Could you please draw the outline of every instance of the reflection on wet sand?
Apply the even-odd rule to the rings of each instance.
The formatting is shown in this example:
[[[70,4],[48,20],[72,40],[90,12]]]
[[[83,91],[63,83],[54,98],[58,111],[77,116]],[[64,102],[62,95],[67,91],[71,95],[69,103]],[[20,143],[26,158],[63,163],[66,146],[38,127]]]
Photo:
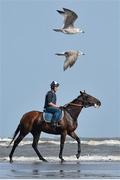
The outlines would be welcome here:
[[[0,163],[0,178],[25,178],[38,178],[43,179],[59,178],[64,178],[62,179],[69,178],[99,178],[103,177],[108,178],[120,178],[120,170],[119,172],[120,166],[120,162],[71,162],[61,163],[63,164],[56,162],[58,163],[52,162],[46,163],[38,162],[36,163],[29,162],[25,163],[12,163],[14,164],[6,163]]]

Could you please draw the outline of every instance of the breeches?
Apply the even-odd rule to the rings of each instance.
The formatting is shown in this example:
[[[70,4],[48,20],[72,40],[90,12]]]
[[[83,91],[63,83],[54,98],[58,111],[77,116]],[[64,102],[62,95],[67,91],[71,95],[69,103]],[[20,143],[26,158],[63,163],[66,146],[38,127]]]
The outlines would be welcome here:
[[[52,120],[55,121],[59,121],[61,117],[62,113],[63,112],[59,109],[54,107],[48,107],[47,106],[46,111],[53,114]]]

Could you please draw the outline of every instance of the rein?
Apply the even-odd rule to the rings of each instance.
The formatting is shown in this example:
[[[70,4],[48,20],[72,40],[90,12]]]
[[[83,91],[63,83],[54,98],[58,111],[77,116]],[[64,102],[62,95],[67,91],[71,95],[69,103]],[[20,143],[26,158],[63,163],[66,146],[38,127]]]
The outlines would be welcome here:
[[[83,107],[83,105],[74,103],[69,103],[69,104],[74,106]]]
[[[69,104],[65,104],[64,107],[68,106],[66,105],[71,105],[79,107],[83,107],[83,105],[74,103],[67,103]]]
[[[72,103],[72,102],[69,103],[64,105],[63,108],[65,108],[66,111],[68,112],[72,119],[76,119],[77,118],[81,110],[84,106],[82,104]],[[71,108],[66,106],[67,106],[71,105],[75,107],[79,107],[79,108],[76,108],[76,111],[74,113],[72,109],[75,109],[71,107]],[[80,108],[81,107],[81,108]]]

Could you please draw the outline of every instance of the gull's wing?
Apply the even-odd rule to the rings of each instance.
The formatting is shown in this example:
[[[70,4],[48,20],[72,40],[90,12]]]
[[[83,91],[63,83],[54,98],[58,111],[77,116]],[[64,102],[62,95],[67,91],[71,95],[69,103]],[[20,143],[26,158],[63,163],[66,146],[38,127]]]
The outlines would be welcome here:
[[[68,52],[70,54],[66,56],[66,59],[64,63],[64,70],[66,70],[69,66],[71,68],[75,63],[78,57],[78,52],[70,52],[72,51]]]
[[[64,28],[71,27],[69,26],[74,26],[74,23],[77,18],[78,18],[77,14],[73,11],[65,8],[63,8],[64,12],[63,16],[64,14]]]
[[[67,16],[67,15],[64,11],[58,10],[56,11],[64,17],[64,23],[63,28],[64,28]]]
[[[70,66],[70,68],[74,65],[78,57],[79,56],[72,56],[71,59],[72,59],[69,66]]]
[[[73,51],[68,51],[61,53],[56,53],[56,55],[61,56],[65,56],[66,58],[64,62],[64,67],[63,65],[64,72],[69,66],[71,68],[74,64],[76,61],[78,57],[79,53],[78,51],[75,51],[71,50]]]
[[[70,58],[67,57],[65,61],[64,62],[64,67],[63,65],[64,72],[69,66],[70,62]]]

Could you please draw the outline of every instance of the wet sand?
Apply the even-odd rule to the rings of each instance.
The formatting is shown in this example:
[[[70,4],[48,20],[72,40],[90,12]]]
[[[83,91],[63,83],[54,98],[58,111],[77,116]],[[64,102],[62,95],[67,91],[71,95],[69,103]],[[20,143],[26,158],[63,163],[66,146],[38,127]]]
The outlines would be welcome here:
[[[26,162],[28,163],[22,162],[15,162],[11,164],[7,162],[4,162],[0,163],[0,178],[18,179],[20,178],[24,179],[25,178],[31,179],[32,178],[37,179],[35,178],[44,179],[70,179],[76,178],[77,179],[83,178],[87,179],[92,178],[99,179],[104,178],[120,178],[120,162],[81,162],[77,161],[71,162],[65,162],[61,164],[60,162],[44,162],[38,161],[40,162]]]

